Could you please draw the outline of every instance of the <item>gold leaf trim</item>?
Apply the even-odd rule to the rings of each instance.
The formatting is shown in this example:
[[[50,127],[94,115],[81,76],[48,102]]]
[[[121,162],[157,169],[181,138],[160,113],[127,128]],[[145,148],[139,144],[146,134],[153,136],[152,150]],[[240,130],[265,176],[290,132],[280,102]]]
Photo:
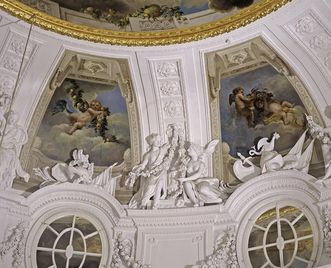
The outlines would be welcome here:
[[[228,17],[208,23],[183,29],[175,29],[163,31],[143,32],[126,32],[95,28],[73,23],[56,18],[29,7],[16,0],[0,0],[0,8],[9,13],[23,20],[28,21],[44,29],[75,38],[100,43],[125,46],[149,46],[177,44],[199,40],[219,35],[237,29],[257,20],[278,9],[292,0],[263,0]]]

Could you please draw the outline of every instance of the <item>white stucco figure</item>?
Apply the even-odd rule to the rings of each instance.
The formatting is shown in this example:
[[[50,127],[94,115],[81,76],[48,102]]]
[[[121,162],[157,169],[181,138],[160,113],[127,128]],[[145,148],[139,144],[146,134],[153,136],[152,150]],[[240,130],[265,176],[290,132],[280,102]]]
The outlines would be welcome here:
[[[281,170],[288,170],[293,169],[301,172],[308,173],[310,163],[313,151],[314,138],[310,141],[308,146],[304,148],[307,130],[306,130],[287,154],[283,156],[275,150],[275,141],[280,138],[279,133],[274,133],[271,139],[265,138],[261,138],[253,148],[249,151],[250,157],[244,157],[241,153],[236,153],[241,159],[236,160],[233,166],[233,170],[235,175],[241,182],[245,182],[250,179],[261,174]],[[253,156],[258,156],[260,157],[259,161]],[[257,166],[257,162],[259,162],[259,166]]]
[[[331,178],[331,127],[328,127],[324,128],[320,126],[316,123],[313,120],[312,116],[308,116],[306,115],[310,135],[315,138],[319,140],[321,144],[322,151],[324,162],[325,170],[325,174],[321,179],[321,180],[325,180]]]
[[[93,178],[94,168],[94,163],[89,163],[89,155],[83,153],[83,150],[78,150],[74,150],[72,155],[73,159],[69,164],[63,163],[59,163],[50,169],[48,166],[42,169],[38,168],[34,169],[35,174],[43,179],[45,181],[39,187],[44,187],[50,185],[63,183],[67,182],[72,183],[92,185],[96,186],[103,189],[114,196],[115,190],[117,177],[112,177],[112,170],[116,163],[106,169],[100,174],[97,177]]]
[[[202,206],[209,203],[220,203],[229,196],[222,190],[222,184],[220,184],[220,180],[217,178],[207,177],[207,172],[206,157],[210,156],[214,151],[219,141],[217,140],[212,140],[203,148],[197,144],[191,143],[190,144],[187,151],[189,158],[186,167],[185,177],[179,178],[178,177],[178,181],[183,184],[183,189],[188,198],[194,206]]]
[[[145,208],[149,200],[153,197],[153,207],[157,209],[158,201],[162,198],[164,199],[166,193],[167,175],[167,169],[165,163],[165,159],[168,153],[170,146],[169,142],[162,144],[160,135],[156,134],[150,134],[146,139],[149,146],[148,151],[144,154],[142,162],[139,165],[135,166],[129,174],[126,184],[132,186],[138,177],[141,177],[140,186],[138,192],[133,196],[129,203],[129,208]],[[161,192],[164,194],[161,197]]]
[[[143,155],[143,159],[141,163],[133,167],[126,180],[125,184],[132,187],[138,178],[140,178],[140,184],[138,190],[131,199],[129,203],[129,208],[139,208],[143,209],[147,207],[150,200],[153,199],[153,203],[152,208],[154,209],[158,208],[160,199],[166,199],[168,190],[167,189],[169,183],[168,178],[168,173],[174,158],[175,152],[178,146],[179,134],[179,128],[175,125],[169,125],[167,132],[169,141],[163,144],[162,143],[160,135],[153,133],[146,137],[146,141],[149,146],[147,152]]]
[[[4,133],[5,126],[6,124],[6,120],[5,116],[8,111],[10,105],[11,99],[11,97],[7,94],[3,92],[0,91],[0,138]]]
[[[17,124],[18,118],[14,111],[10,111],[7,118],[7,123],[6,127],[3,131],[3,136],[1,137],[0,156],[0,189],[6,189],[11,187],[14,179],[18,176],[18,177],[23,178],[25,182],[29,182],[30,175],[24,171],[21,165],[19,158],[19,151],[22,145],[27,142],[27,133],[21,126]]]

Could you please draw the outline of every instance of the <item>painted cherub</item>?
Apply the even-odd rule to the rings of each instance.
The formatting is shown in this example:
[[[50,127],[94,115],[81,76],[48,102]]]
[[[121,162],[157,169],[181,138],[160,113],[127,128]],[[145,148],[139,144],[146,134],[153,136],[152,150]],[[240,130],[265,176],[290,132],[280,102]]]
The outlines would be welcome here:
[[[70,121],[71,121],[72,127],[68,132],[68,134],[72,135],[76,130],[81,129],[86,126],[94,120],[101,116],[102,118],[106,111],[99,100],[93,99],[89,104],[89,106],[85,112],[81,112],[73,113],[68,116]]]
[[[84,98],[84,90],[80,89],[78,85],[75,81],[71,81],[72,86],[66,89],[68,96],[71,100],[65,99],[57,100],[52,110],[52,114],[54,115],[61,112],[66,112],[70,121],[71,127],[67,133],[71,135],[76,131],[85,127],[93,127],[96,133],[104,139],[104,141],[116,141],[116,137],[112,136],[106,138],[106,130],[108,130],[108,123],[107,118],[110,114],[109,108],[102,106],[100,100],[94,99],[89,102]]]
[[[236,110],[242,117],[243,115],[246,119],[249,127],[254,127],[255,125],[255,121],[254,112],[255,108],[254,106],[254,102],[256,95],[256,90],[252,88],[251,94],[247,95],[244,94],[244,90],[242,87],[238,87],[234,89],[233,88],[232,94],[229,95],[229,102],[230,106],[234,101],[235,103]]]

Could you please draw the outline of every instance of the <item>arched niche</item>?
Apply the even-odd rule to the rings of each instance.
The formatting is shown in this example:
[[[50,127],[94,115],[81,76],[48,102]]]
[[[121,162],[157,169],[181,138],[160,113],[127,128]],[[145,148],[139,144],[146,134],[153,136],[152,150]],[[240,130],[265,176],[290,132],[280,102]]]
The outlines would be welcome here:
[[[312,115],[315,121],[324,126],[324,124],[316,106],[300,78],[290,66],[273,50],[271,45],[260,36],[249,41],[226,48],[205,54],[206,70],[209,89],[210,111],[211,119],[212,137],[220,139],[220,145],[214,156],[214,173],[218,176],[230,182],[235,180],[232,171],[232,165],[237,157],[235,152],[247,153],[249,147],[254,145],[253,139],[253,135],[263,136],[267,136],[275,131],[279,132],[279,126],[284,126],[280,134],[289,132],[292,121],[285,123],[283,118],[279,115],[278,119],[267,118],[266,114],[263,110],[257,119],[257,108],[252,108],[255,118],[250,122],[240,122],[240,124],[246,123],[247,127],[247,134],[238,124],[238,118],[245,121],[249,117],[239,113],[237,110],[234,98],[231,99],[235,86],[229,88],[228,86],[234,85],[242,87],[246,96],[251,94],[251,90],[255,88],[261,91],[267,88],[266,92],[274,94],[273,98],[281,104],[285,101],[290,102],[295,106],[301,107],[301,130],[296,133],[297,137],[292,137],[292,143],[278,150],[283,153],[287,152],[304,130],[304,113]],[[236,133],[243,133],[244,138],[240,142],[244,144],[243,148],[235,148],[227,143],[223,135],[228,135],[230,140],[238,144]],[[319,153],[315,152],[311,168],[317,170],[322,167],[322,160]],[[287,114],[292,114],[291,107],[279,107]],[[223,127],[227,127],[233,124],[233,130],[232,134],[225,131]],[[230,116],[231,123],[224,119],[225,109]],[[278,82],[286,84],[288,91],[281,87],[277,87]],[[275,84],[276,88],[268,88],[268,86]],[[275,77],[279,78],[279,81],[275,81]],[[240,83],[243,79],[247,79],[244,82]],[[270,80],[266,82],[266,76]],[[298,109],[292,113],[297,113]],[[261,78],[257,77],[261,74]],[[255,120],[259,122],[252,122]]]
[[[21,161],[26,170],[33,174],[33,168],[40,167],[51,166],[59,162],[64,162],[71,158],[70,151],[76,148],[70,148],[70,141],[68,141],[66,154],[68,154],[67,159],[64,155],[58,158],[47,155],[40,149],[40,145],[43,141],[38,137],[38,133],[45,121],[46,113],[52,117],[53,113],[50,106],[54,104],[54,99],[61,89],[63,94],[63,99],[71,99],[60,113],[70,121],[60,123],[66,124],[68,129],[61,132],[60,135],[70,134],[70,139],[78,140],[80,138],[76,134],[83,130],[89,130],[91,137],[99,139],[96,142],[92,141],[94,148],[98,147],[99,156],[93,154],[93,149],[84,152],[90,155],[90,161],[95,162],[95,172],[99,173],[107,166],[114,164],[107,161],[105,156],[109,155],[113,152],[109,148],[112,144],[122,146],[117,160],[118,164],[113,171],[115,173],[121,172],[126,166],[139,161],[140,155],[138,115],[137,110],[135,93],[132,87],[130,70],[128,60],[123,58],[107,58],[78,53],[71,51],[64,51],[59,64],[43,92],[33,115],[28,129],[29,141],[23,148],[21,154]],[[76,129],[74,133],[68,133],[69,126],[71,123],[69,117],[74,114],[80,115],[84,113],[77,106],[73,107],[74,102],[73,98],[78,96],[80,89],[83,89],[82,96],[82,101],[85,101],[90,106],[94,99],[91,97],[94,94],[95,99],[102,103],[102,109],[105,109],[111,97],[109,92],[117,91],[116,96],[122,106],[119,108],[125,110],[118,118],[112,119],[108,116],[106,117],[105,131],[109,133],[102,136],[96,126],[100,121],[94,122],[91,120],[81,127]],[[125,125],[127,131],[125,134],[125,144],[110,133],[112,129],[108,120],[118,120],[118,124]],[[65,83],[70,84],[70,81],[74,81],[78,87],[74,97],[66,88]],[[56,135],[54,138],[55,149],[62,144],[56,144]],[[67,110],[69,104],[73,109],[72,111]],[[101,164],[97,157],[103,157]],[[122,124],[120,121],[124,117],[125,122]],[[97,120],[98,116],[96,115],[93,120]],[[89,88],[84,90],[84,85]],[[87,95],[92,95],[88,99]],[[90,141],[86,140],[86,145]],[[113,115],[110,108],[111,116]],[[112,153],[116,154],[116,150]]]

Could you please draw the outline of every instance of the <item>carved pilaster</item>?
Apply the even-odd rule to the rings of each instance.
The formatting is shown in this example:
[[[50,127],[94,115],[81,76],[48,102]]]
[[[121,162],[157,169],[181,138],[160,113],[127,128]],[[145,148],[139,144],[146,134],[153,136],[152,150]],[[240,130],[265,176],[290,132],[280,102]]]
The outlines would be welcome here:
[[[186,108],[184,98],[184,84],[182,74],[182,64],[180,60],[176,59],[170,59],[168,60],[159,61],[154,61],[150,62],[156,90],[155,90],[157,98],[160,120],[164,124],[160,127],[165,131],[168,125],[176,123],[187,135],[187,129]]]

